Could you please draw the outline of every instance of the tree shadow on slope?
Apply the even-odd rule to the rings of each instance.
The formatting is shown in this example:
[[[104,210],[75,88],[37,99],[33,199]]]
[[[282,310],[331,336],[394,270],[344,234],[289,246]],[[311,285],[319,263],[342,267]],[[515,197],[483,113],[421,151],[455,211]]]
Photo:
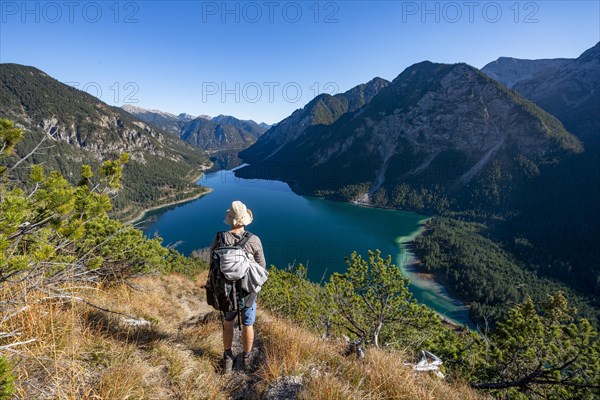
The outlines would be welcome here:
[[[93,329],[110,338],[118,340],[124,343],[135,344],[142,347],[158,341],[171,339],[171,336],[157,329],[151,323],[132,326],[128,325],[121,319],[99,310],[93,310],[84,314],[83,318],[86,325]]]

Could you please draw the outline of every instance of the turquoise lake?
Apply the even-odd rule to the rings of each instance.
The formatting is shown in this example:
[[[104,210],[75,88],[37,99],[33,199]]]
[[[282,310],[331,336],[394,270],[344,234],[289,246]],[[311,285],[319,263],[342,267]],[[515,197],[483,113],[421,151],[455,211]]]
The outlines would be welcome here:
[[[430,306],[447,319],[462,324],[468,323],[468,310],[462,303],[449,298],[444,288],[432,281],[412,272],[409,264],[413,257],[400,242],[413,236],[420,229],[422,221],[427,217],[412,212],[380,209],[297,195],[283,182],[277,181],[241,179],[235,176],[233,170],[222,170],[202,177],[197,183],[212,188],[212,192],[199,199],[148,213],[142,223],[145,235],[152,236],[156,233],[164,239],[163,244],[174,245],[182,253],[189,254],[194,250],[210,246],[217,231],[227,230],[228,226],[223,223],[225,212],[233,200],[242,200],[253,213],[254,221],[246,228],[261,238],[267,262],[281,268],[300,263],[308,267],[308,277],[317,282],[327,279],[334,272],[343,272],[346,266],[343,258],[356,251],[366,257],[368,250],[380,249],[383,256],[391,255],[395,262],[411,280],[411,288],[414,298]]]

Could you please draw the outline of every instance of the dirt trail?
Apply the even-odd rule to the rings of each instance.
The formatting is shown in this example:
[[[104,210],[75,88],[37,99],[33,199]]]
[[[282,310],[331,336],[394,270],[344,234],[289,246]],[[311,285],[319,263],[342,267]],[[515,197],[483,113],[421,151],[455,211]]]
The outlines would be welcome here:
[[[234,329],[234,335],[232,349],[234,356],[234,361],[233,372],[229,373],[224,381],[223,391],[231,393],[230,399],[238,400],[245,399],[251,400],[262,398],[257,389],[258,384],[261,380],[256,373],[260,367],[264,362],[264,354],[260,332],[260,328],[255,325],[255,337],[252,351],[250,357],[250,365],[245,372],[242,366],[242,361],[243,353],[241,332],[236,318]],[[182,328],[186,327],[202,325],[217,321],[220,329],[221,325],[221,318],[219,313],[206,303],[205,298],[203,293],[200,306],[194,310],[190,308],[190,314],[188,319],[181,324]],[[216,368],[218,373],[222,373],[222,364],[220,359]]]

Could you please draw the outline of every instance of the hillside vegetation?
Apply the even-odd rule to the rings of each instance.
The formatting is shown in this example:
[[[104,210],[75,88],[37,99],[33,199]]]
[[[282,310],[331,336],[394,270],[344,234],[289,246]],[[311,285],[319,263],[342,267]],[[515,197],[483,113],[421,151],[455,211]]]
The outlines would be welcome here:
[[[485,236],[486,225],[471,223],[444,217],[439,217],[428,221],[425,233],[415,239],[412,248],[426,271],[439,273],[456,294],[470,302],[470,315],[473,320],[481,325],[499,320],[507,315],[509,305],[519,303],[529,296],[537,303],[543,302],[548,293],[562,291],[577,308],[578,316],[584,316],[598,327],[598,309],[592,306],[597,306],[568,286],[557,281],[540,276],[522,265],[519,260],[496,243]]]
[[[124,219],[133,217],[143,209],[201,195],[207,190],[194,184],[204,168],[211,164],[205,154],[139,119],[119,108],[113,107],[82,91],[61,83],[36,68],[15,64],[0,64],[0,118],[7,118],[29,132],[17,146],[15,155],[0,160],[1,165],[9,165],[31,153],[24,162],[24,167],[42,163],[48,171],[57,170],[72,184],[77,184],[81,165],[87,164],[98,170],[103,160],[118,158],[121,153],[126,152],[130,154],[130,162],[122,177],[123,188],[119,196],[113,196],[111,213]],[[28,167],[13,170],[13,177],[25,182],[28,172]]]
[[[217,313],[206,305],[200,283],[206,275],[201,275],[198,281],[179,275],[139,277],[127,284],[76,291],[79,296],[93,296],[97,305],[120,313],[111,313],[69,302],[61,304],[40,302],[21,314],[9,327],[22,331],[22,339],[37,338],[35,342],[21,348],[18,354],[24,357],[15,367],[15,398],[111,399],[250,399],[259,398],[348,399],[352,398],[375,399],[403,398],[410,399],[480,399],[480,395],[462,384],[449,384],[426,375],[414,375],[411,369],[402,365],[405,356],[382,351],[369,351],[365,362],[341,355],[345,347],[343,342],[325,340],[293,323],[272,316],[265,311],[259,312],[257,323],[257,336],[255,361],[249,374],[237,370],[231,375],[223,376],[220,371],[220,359],[222,355],[221,323]],[[35,304],[40,296],[31,296],[28,301]]]

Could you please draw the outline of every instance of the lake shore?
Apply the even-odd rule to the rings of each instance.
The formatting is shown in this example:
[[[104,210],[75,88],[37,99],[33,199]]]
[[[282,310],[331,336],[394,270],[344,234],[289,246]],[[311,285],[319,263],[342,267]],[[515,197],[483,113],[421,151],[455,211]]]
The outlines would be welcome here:
[[[212,192],[212,188],[203,187],[204,190],[189,197],[160,204],[147,208],[143,209],[137,213],[134,217],[126,221],[125,220],[125,224],[134,224],[144,219],[149,212],[155,211],[172,206],[189,202],[200,198]],[[212,168],[213,164],[205,166],[203,165],[200,172],[192,176],[190,181],[195,184],[204,176],[206,170]]]
[[[212,188],[207,188],[205,187],[203,191],[195,194],[192,196],[162,204],[157,205],[152,207],[141,210],[136,216],[129,220],[124,223],[128,224],[134,224],[144,219],[149,212],[160,210],[172,206],[187,203],[198,199],[212,192]]]
[[[468,305],[463,302],[451,294],[444,281],[434,273],[420,272],[418,266],[420,262],[418,258],[409,250],[408,245],[419,236],[425,232],[426,228],[426,223],[433,217],[429,217],[419,221],[420,227],[409,235],[403,236],[396,239],[397,244],[403,253],[402,258],[398,260],[398,266],[400,267],[402,274],[410,280],[411,284],[427,290],[437,297],[444,299],[455,307],[455,312],[468,312]],[[465,324],[470,325],[470,321],[460,321],[455,320],[438,312],[443,322],[454,329],[461,329]]]

